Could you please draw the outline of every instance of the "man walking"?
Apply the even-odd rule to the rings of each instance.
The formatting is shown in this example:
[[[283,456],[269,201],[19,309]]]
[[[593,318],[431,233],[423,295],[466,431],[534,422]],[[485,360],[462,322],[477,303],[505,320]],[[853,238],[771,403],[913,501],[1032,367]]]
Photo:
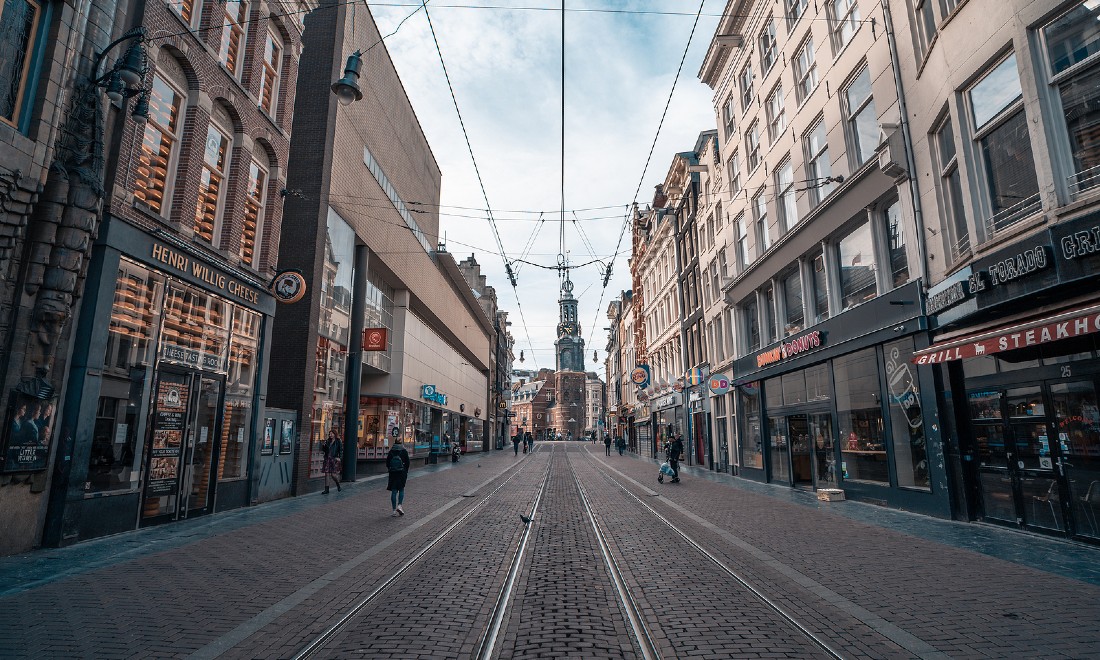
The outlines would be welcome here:
[[[624,438],[620,434],[615,441],[616,447],[620,456],[624,456],[624,451],[626,447],[626,442]]]
[[[391,516],[396,517],[405,515],[402,506],[410,463],[410,458],[408,452],[403,443],[402,437],[398,436],[393,446],[388,453],[387,458],[388,481],[387,488],[391,493],[391,505],[392,511]]]
[[[679,476],[679,463],[684,451],[684,445],[682,435],[677,435],[669,450],[669,464],[674,473],[671,482],[676,483],[680,481]]]
[[[605,434],[604,438],[605,450],[605,455],[610,456],[611,446],[611,439],[609,434]]]
[[[519,450],[519,445],[522,433],[517,432],[512,438],[512,440],[514,447],[514,452],[516,456],[518,456]]]

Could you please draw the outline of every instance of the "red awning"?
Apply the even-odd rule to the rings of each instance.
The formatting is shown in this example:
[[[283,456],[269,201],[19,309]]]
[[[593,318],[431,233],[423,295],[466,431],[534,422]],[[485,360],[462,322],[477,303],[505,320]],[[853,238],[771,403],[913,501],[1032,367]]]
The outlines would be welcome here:
[[[1100,304],[1063,312],[1052,316],[1032,320],[966,337],[945,341],[915,352],[911,361],[917,364],[934,364],[1047,344],[1057,341],[1100,332]]]

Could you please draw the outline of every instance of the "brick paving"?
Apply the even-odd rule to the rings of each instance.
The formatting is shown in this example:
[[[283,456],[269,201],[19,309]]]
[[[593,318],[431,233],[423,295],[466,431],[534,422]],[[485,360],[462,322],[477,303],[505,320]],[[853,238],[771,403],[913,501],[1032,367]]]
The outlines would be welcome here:
[[[540,443],[538,453],[517,457],[507,451],[468,456],[461,463],[418,470],[409,481],[404,518],[391,518],[383,479],[368,480],[326,497],[317,494],[0,561],[0,658],[289,657],[506,479],[494,497],[448,535],[325,648],[319,657],[468,657],[478,644],[523,529],[518,513],[529,511],[548,464],[553,466],[502,634],[501,658],[638,656],[568,467],[573,466],[611,540],[613,551],[664,657],[814,657],[821,654],[664,526],[614,483],[614,479],[668,518],[729,567],[743,575],[849,657],[1100,657],[1100,587],[1087,582],[1100,557],[1095,548],[1005,532],[1003,544],[1015,548],[1012,562],[860,520],[874,518],[875,508],[846,502],[814,509],[685,468],[683,483],[657,485],[655,464],[635,458],[603,455],[580,443]],[[916,528],[952,524],[931,521]],[[1075,565],[1084,577],[1072,579]]]

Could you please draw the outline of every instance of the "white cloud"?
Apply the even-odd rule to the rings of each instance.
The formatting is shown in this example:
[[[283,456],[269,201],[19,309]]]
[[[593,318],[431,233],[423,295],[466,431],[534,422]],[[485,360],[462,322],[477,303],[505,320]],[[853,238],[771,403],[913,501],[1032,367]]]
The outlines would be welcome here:
[[[538,223],[516,218],[538,218],[510,210],[545,210],[549,212],[529,260],[551,267],[557,260],[561,194],[561,13],[514,9],[535,4],[532,0],[494,0],[493,4],[512,8],[483,9],[428,6],[506,252],[511,259],[517,259]],[[617,208],[577,213],[582,218],[615,216],[581,223],[599,258],[608,259],[619,240],[626,205],[632,201],[694,17],[570,11],[566,15],[566,110],[565,209],[613,206]],[[442,212],[478,216],[452,206],[483,208],[484,203],[425,18],[421,11],[385,42],[443,173]],[[525,367],[552,367],[554,332],[558,317],[556,272],[519,264],[518,292],[531,340],[530,344],[487,220],[441,216],[441,227],[456,258],[475,253],[490,283],[497,288],[503,309],[511,310],[517,351],[525,351]],[[711,91],[694,78],[718,19],[704,16],[697,28],[657,145],[638,196],[638,203],[647,204],[676,152],[693,150],[699,132],[715,128]],[[595,265],[572,271],[590,366],[593,349],[604,359],[606,308],[610,300],[631,286],[628,265],[630,235],[623,237],[610,284],[599,307],[603,278]],[[572,222],[566,224],[566,247],[572,264],[594,259]],[[380,31],[387,35],[412,8],[372,7]],[[649,1],[616,3],[622,9],[694,11],[698,4]]]

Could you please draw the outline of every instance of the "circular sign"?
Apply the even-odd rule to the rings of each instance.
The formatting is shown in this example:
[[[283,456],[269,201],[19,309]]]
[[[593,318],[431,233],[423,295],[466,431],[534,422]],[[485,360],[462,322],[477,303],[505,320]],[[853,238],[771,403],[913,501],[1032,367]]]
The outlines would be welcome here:
[[[300,272],[289,270],[278,273],[273,280],[271,284],[270,289],[278,301],[284,303],[293,303],[302,299],[306,292],[306,282],[304,277]]]
[[[396,426],[391,429],[391,436],[395,438],[397,438],[400,434],[400,429]]]
[[[677,379],[675,383],[673,384],[672,389],[678,393],[684,391],[684,384],[682,379]]]
[[[729,391],[731,384],[729,379],[723,375],[714,375],[709,380],[708,387],[713,394],[719,395],[727,393]]]
[[[645,369],[641,367],[638,367],[631,371],[631,381],[636,385],[643,388],[648,382],[648,375]]]
[[[372,346],[384,345],[384,332],[379,329],[371,329],[366,332],[366,345],[374,347]]]

